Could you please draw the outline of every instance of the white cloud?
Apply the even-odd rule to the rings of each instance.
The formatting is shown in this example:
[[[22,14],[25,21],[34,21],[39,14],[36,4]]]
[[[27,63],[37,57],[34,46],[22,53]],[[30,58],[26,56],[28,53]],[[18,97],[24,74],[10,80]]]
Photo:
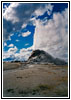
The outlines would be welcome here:
[[[12,58],[14,58],[14,53],[11,53],[7,51],[4,51],[3,54],[3,59]]]
[[[8,36],[8,40],[11,40],[11,38],[14,34],[13,33]]]
[[[48,20],[44,21],[39,20],[35,20],[34,23],[36,25],[34,37],[34,49],[42,49],[49,53],[55,57],[61,58],[67,60],[67,56],[68,50],[67,51],[68,47],[68,9],[64,9],[66,10],[61,13],[54,13],[53,15],[53,19]]]
[[[47,10],[48,15],[50,15],[53,9],[53,5],[49,4],[45,6],[44,9],[41,7],[38,8],[40,9],[35,10],[34,15],[39,16],[43,15]]]
[[[25,50],[27,51],[23,50],[20,50],[20,53],[16,53],[15,56],[17,60],[17,58],[22,61],[23,61],[28,59],[32,52],[32,51]]]
[[[24,28],[28,25],[26,24],[24,24],[20,27],[23,28]]]
[[[13,33],[9,35],[11,36],[10,37],[14,35]]]
[[[14,53],[18,50],[16,46],[14,47],[9,49],[8,52],[9,53]]]
[[[14,45],[15,44],[11,44],[7,47],[13,47]]]
[[[15,47],[11,48],[8,49],[8,51],[4,51],[3,54],[3,59],[9,58],[13,58],[11,57],[15,58],[15,53],[16,53],[18,49],[15,45]]]
[[[20,54],[21,52],[32,51],[33,50],[33,46],[27,48],[23,48],[20,50]]]
[[[16,40],[16,42],[19,42],[19,40]]]
[[[21,60],[24,61],[22,60],[27,60],[31,54],[33,49],[33,46],[30,47],[26,49],[24,48],[21,49],[19,53],[15,54],[16,58],[18,57],[20,61]]]
[[[12,10],[19,6],[19,3],[11,3],[10,5],[5,11],[3,15],[4,17],[7,21],[12,21],[10,22],[15,23],[19,21],[18,17],[14,14],[16,14],[15,10]]]
[[[7,43],[5,41],[4,46],[7,46]]]
[[[44,13],[46,10],[48,13],[48,14],[52,12],[52,8],[53,8],[51,4],[47,4],[43,3],[39,4],[41,3],[29,3],[31,4],[27,3],[19,3],[15,2],[17,3],[13,2],[15,3],[11,3],[8,7],[3,14],[3,35],[4,33],[3,38],[4,40],[8,39],[9,35],[14,31],[18,31],[22,28],[26,27],[27,23],[30,23],[30,19],[34,13],[35,15],[36,13],[36,16],[40,15]],[[41,10],[42,8],[42,12]],[[38,9],[40,10],[37,10]]]
[[[30,6],[28,3],[19,3],[15,2],[17,3],[13,2],[15,3],[11,3],[5,11],[4,10],[3,17],[3,32],[4,36],[3,34],[4,38],[3,37],[4,40],[8,39],[8,38],[11,33],[11,32],[16,31],[21,29],[21,27],[24,27],[22,25],[27,23],[32,15],[32,14],[34,11],[38,6],[38,3],[35,7],[35,4],[31,3],[30,2]]]
[[[22,33],[22,37],[26,37],[30,35],[32,33],[28,31],[24,33]]]
[[[5,50],[3,53],[3,59],[9,58],[13,58],[14,60],[23,61],[28,59],[32,52],[33,48],[33,46],[30,47],[26,49],[26,48],[19,49],[21,50],[17,53],[16,53],[18,49],[17,49],[16,45],[14,48],[10,48],[7,52]]]
[[[26,43],[25,46],[29,45],[29,43]]]
[[[3,54],[3,59],[9,58],[10,56],[10,54],[6,51],[4,51]]]

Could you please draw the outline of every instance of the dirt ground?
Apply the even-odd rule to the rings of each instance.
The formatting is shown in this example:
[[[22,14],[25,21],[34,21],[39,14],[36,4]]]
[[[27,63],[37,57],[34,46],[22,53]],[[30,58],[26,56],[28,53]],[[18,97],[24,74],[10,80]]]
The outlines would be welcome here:
[[[68,95],[68,66],[60,66],[52,65],[36,64],[30,64],[32,65],[28,64],[26,65],[22,63],[23,64],[19,63],[9,63],[7,62],[3,64],[3,97],[67,97]]]

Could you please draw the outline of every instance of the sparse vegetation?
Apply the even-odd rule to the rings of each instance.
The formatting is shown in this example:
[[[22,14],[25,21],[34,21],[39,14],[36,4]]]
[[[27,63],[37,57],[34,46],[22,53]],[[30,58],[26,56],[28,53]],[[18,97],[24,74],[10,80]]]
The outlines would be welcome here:
[[[49,88],[51,88],[46,84],[41,84],[37,87],[41,90],[45,90]]]
[[[14,89],[7,89],[7,93],[8,92],[14,93]]]
[[[20,78],[23,79],[21,78],[23,77],[19,76],[15,78]]]
[[[37,87],[41,90],[50,90],[54,88],[54,86],[46,84],[41,84]]]

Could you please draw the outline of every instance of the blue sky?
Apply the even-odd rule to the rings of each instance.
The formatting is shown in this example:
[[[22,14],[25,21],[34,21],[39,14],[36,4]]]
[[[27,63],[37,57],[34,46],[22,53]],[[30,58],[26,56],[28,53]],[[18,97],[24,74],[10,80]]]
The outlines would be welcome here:
[[[66,3],[36,3],[30,3],[32,4],[26,3],[27,4],[21,3],[17,3],[13,2],[15,3],[3,3],[3,11],[4,9],[3,16],[3,46],[4,54],[3,52],[4,60],[23,60],[21,61],[27,60],[30,55],[32,51],[33,50],[37,49],[41,49],[44,50],[52,55],[52,56],[64,59],[67,61],[67,56],[68,56],[67,52],[68,48],[67,46],[68,40],[68,27],[67,23],[68,16],[67,11],[68,13],[68,4]]]

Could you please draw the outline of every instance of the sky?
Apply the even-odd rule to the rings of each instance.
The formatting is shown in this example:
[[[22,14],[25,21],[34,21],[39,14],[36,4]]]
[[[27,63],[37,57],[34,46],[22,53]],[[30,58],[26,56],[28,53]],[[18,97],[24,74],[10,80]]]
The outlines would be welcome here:
[[[19,3],[16,2],[12,3],[3,3],[3,60],[5,61],[9,61],[16,60],[23,61],[27,60],[30,55],[31,55],[32,51],[38,49],[43,50],[47,52],[53,56],[53,57],[63,59],[66,61],[68,60],[68,4],[66,3]]]

